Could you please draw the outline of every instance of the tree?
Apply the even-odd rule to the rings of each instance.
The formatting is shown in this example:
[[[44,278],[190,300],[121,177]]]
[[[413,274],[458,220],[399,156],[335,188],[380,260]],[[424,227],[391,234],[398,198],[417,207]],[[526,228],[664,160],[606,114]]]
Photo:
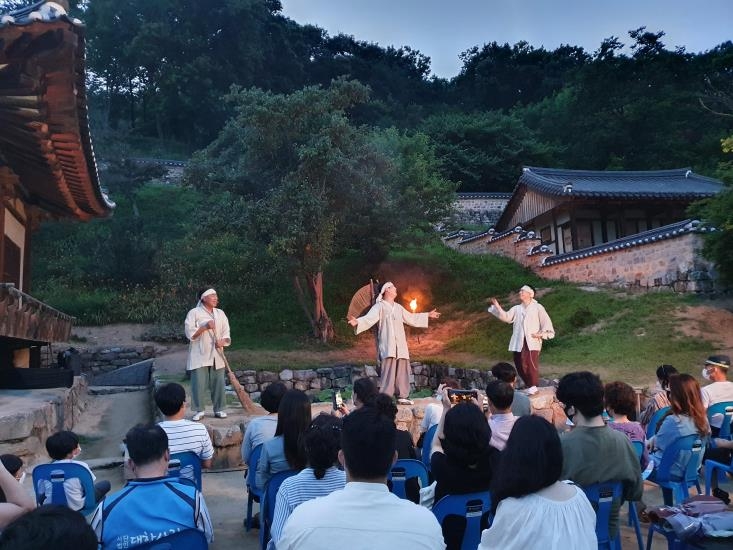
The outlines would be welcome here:
[[[250,236],[260,241],[290,272],[296,295],[316,337],[325,342],[334,337],[333,324],[325,308],[323,272],[328,262],[345,247],[356,246],[362,250],[378,250],[402,228],[437,220],[452,201],[451,184],[433,173],[435,158],[425,136],[408,137],[393,131],[380,134],[352,125],[348,116],[350,109],[368,100],[368,88],[355,81],[337,80],[327,89],[311,87],[286,95],[255,90],[233,89],[228,99],[235,107],[236,115],[228,121],[219,136],[204,150],[196,154],[187,172],[186,180],[199,188],[213,192],[223,189],[247,197],[252,202],[253,218]],[[385,152],[386,143],[397,147],[395,151]]]

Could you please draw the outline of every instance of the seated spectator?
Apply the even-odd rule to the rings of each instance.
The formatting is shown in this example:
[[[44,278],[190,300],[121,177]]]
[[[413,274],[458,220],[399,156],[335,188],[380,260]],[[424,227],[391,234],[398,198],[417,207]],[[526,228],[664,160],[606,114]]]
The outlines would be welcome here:
[[[100,545],[100,550],[110,550],[120,548],[129,548],[161,538],[183,529],[198,529],[203,532],[210,543],[213,539],[211,520],[203,497],[192,485],[167,477],[169,458],[168,439],[164,430],[158,425],[137,425],[127,432],[125,439],[129,455],[128,461],[135,478],[127,483],[123,489],[106,497],[94,512],[91,523]]]
[[[557,391],[557,398],[564,404],[566,414],[575,426],[571,431],[562,434],[561,439],[563,454],[563,463],[562,478],[571,480],[580,485],[585,486],[607,481],[618,481],[622,483],[623,489],[622,500],[640,501],[643,490],[639,460],[628,438],[622,433],[607,427],[602,416],[604,404],[604,389],[600,378],[589,371],[569,373],[561,378]],[[622,502],[613,502],[609,529],[612,534],[618,531],[618,513]]]
[[[306,465],[307,461],[302,448],[299,444],[299,439],[311,423],[311,404],[310,399],[303,391],[292,389],[286,392],[282,398],[278,412],[278,420],[274,438],[264,443],[256,471],[255,484],[258,489],[263,490],[267,482],[275,473],[291,469],[301,471]]]
[[[45,445],[48,453],[53,463],[72,463],[81,465],[89,471],[94,482],[95,501],[99,502],[109,491],[111,486],[109,481],[96,482],[96,477],[86,463],[75,459],[81,454],[82,450],[77,435],[70,431],[61,431],[48,437]],[[77,511],[85,507],[85,494],[81,482],[77,477],[64,480],[64,490],[66,495],[68,508]],[[44,501],[51,502],[52,488],[52,483],[44,479],[43,483]]]
[[[2,462],[8,472],[21,484],[23,483],[26,477],[26,473],[23,469],[23,463],[22,459],[15,455],[11,454],[0,455],[0,462]],[[5,495],[0,487],[0,502],[6,502]]]
[[[243,462],[249,465],[250,454],[255,447],[273,438],[276,430],[278,418],[278,411],[281,400],[287,389],[283,383],[279,382],[275,382],[268,385],[261,394],[260,403],[267,412],[267,415],[254,418],[247,425],[243,439],[241,451]]]
[[[631,442],[639,442],[643,445],[643,450],[641,458],[641,468],[645,468],[649,461],[649,457],[645,444],[645,432],[639,422],[629,420],[629,416],[633,416],[636,408],[636,393],[631,386],[623,382],[618,381],[606,384],[604,390],[606,409],[612,421],[607,425],[610,427],[625,434]]]
[[[18,481],[6,468],[3,462],[0,462],[0,488],[5,496],[5,501],[0,503],[0,530],[2,530],[9,524],[25,513],[35,509],[35,502],[33,498],[21,485]]]
[[[491,528],[483,531],[479,550],[499,549],[506,550],[522,550],[539,547],[544,550],[584,550],[597,548],[597,541],[595,531],[596,518],[594,510],[583,492],[579,487],[560,480],[563,467],[563,455],[560,440],[554,426],[539,416],[524,416],[517,420],[507,442],[491,485],[492,504],[496,512]]]
[[[203,424],[185,419],[186,407],[186,396],[185,389],[179,383],[171,383],[160,386],[155,393],[155,401],[157,406],[166,419],[158,424],[167,434],[170,454],[189,451],[194,453],[200,458],[202,469],[211,467],[214,452],[211,440],[207,430]]]
[[[274,550],[282,533],[286,521],[299,505],[314,498],[327,495],[338,489],[343,489],[346,483],[345,472],[338,468],[338,453],[340,446],[342,420],[328,414],[322,413],[316,417],[303,435],[302,441],[309,466],[297,474],[283,481],[277,494],[269,548]]]
[[[431,472],[436,482],[434,498],[435,504],[445,495],[470,493],[489,489],[494,465],[499,453],[489,445],[491,430],[482,411],[475,402],[463,402],[452,406],[446,391],[444,391],[443,404],[444,412],[433,445],[433,451],[431,457]],[[446,545],[449,550],[460,548],[465,524],[465,518],[454,516],[446,518],[442,525]]]
[[[416,549],[443,549],[444,545],[439,524],[430,511],[390,493],[386,486],[387,475],[396,458],[394,443],[396,428],[393,421],[385,417],[372,407],[362,407],[343,418],[342,447],[338,455],[345,469],[347,483],[344,489],[335,491],[328,495],[305,502],[296,508],[286,523],[277,546],[277,550],[319,550],[345,544],[351,550],[370,550],[375,548]]]
[[[374,380],[368,377],[364,377],[356,380],[353,385],[352,399],[354,408],[354,410],[358,409],[365,405],[373,402],[373,401],[379,393],[377,386]],[[342,416],[349,414],[349,410],[346,404],[344,402],[338,410]]]
[[[730,367],[730,357],[726,355],[716,355],[708,357],[702,372],[702,377],[713,382],[703,387],[701,393],[703,407],[707,410],[712,405],[723,402],[733,401],[733,382],[727,380],[727,374]],[[717,436],[721,426],[724,415],[720,414],[713,417],[711,424],[714,436]]]
[[[22,515],[5,528],[0,535],[0,548],[16,550],[38,550],[42,549],[65,550],[97,550],[97,539],[94,532],[82,514],[67,507],[58,505],[45,505]]]
[[[493,380],[487,384],[486,395],[488,400],[490,416],[488,421],[491,433],[490,445],[499,451],[504,450],[510,433],[517,418],[511,411],[511,407],[515,392],[512,386],[508,383],[497,380]]]
[[[417,453],[410,433],[404,430],[397,429],[395,433],[395,446],[398,459],[417,459]],[[374,407],[383,415],[395,422],[398,409],[393,397],[383,393],[379,393],[368,406]],[[406,481],[406,496],[415,503],[419,503],[419,494],[420,486],[417,478],[413,478]],[[388,488],[392,489],[391,481],[388,481]]]
[[[657,368],[656,373],[658,382],[654,392],[641,413],[639,420],[645,432],[654,414],[659,410],[670,406],[669,399],[669,377],[678,372],[672,365],[663,364]],[[654,428],[655,433],[658,428],[658,426]]]
[[[443,409],[442,404],[442,395],[436,391],[436,401],[427,404],[424,410],[424,415],[420,425],[420,435],[416,445],[418,448],[422,448],[423,442],[425,435],[430,428],[439,424]],[[446,377],[441,380],[441,384],[446,388],[461,389],[459,382],[453,378]]]
[[[679,374],[670,376],[670,398],[671,414],[665,417],[656,435],[649,440],[647,444],[651,452],[651,458],[657,463],[661,462],[665,449],[680,438],[694,434],[698,434],[705,443],[710,434],[710,429],[705,410],[702,404],[699,384],[693,377],[687,374]],[[682,478],[687,462],[688,456],[680,456],[670,469],[670,473],[673,477]],[[650,479],[653,479],[656,472],[652,472]]]
[[[498,380],[511,384],[512,388],[516,390],[517,372],[514,366],[505,362],[499,362],[491,368],[492,375]],[[531,414],[531,405],[529,397],[525,394],[521,392],[515,391],[511,407],[512,414],[518,417]]]

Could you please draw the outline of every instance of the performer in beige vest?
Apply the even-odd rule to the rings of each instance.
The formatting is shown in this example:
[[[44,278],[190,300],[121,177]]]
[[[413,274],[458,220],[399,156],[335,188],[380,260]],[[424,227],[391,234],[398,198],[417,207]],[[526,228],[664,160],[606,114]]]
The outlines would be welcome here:
[[[191,376],[192,409],[194,413],[192,420],[197,421],[205,416],[205,403],[204,390],[209,386],[215,417],[226,418],[225,405],[225,364],[223,356],[223,348],[231,344],[229,322],[223,311],[217,308],[218,298],[216,291],[211,288],[202,292],[197,306],[188,312],[185,322],[185,333],[190,342],[187,368]]]
[[[374,305],[366,314],[358,318],[352,318],[348,320],[349,324],[356,328],[356,335],[370,328],[378,321],[378,353],[381,366],[381,374],[380,391],[391,396],[396,395],[399,404],[413,404],[408,398],[410,389],[409,377],[410,369],[410,362],[404,324],[416,327],[424,328],[428,326],[429,319],[437,319],[441,314],[434,309],[428,313],[411,313],[404,309],[400,304],[396,303],[397,289],[393,283],[387,281],[382,287]]]

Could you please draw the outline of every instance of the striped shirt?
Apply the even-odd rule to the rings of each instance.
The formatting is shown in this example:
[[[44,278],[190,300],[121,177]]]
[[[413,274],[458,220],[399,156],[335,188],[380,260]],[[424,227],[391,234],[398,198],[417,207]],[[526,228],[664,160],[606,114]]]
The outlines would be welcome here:
[[[268,550],[273,549],[280,538],[286,521],[296,507],[305,502],[315,498],[325,496],[336,490],[343,489],[346,483],[345,472],[333,466],[326,471],[324,477],[320,480],[315,478],[313,468],[306,468],[297,474],[284,480],[281,485],[277,494],[271,533],[272,540],[268,546]]]
[[[159,423],[159,425],[166,433],[168,437],[169,451],[171,454],[188,451],[194,452],[202,461],[207,460],[212,458],[214,454],[212,443],[207,430],[204,425],[184,419],[171,421],[167,420]]]

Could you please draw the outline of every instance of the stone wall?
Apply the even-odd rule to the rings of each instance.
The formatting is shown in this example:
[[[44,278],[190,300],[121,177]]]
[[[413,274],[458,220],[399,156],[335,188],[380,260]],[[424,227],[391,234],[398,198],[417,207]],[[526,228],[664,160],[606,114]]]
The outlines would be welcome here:
[[[81,372],[94,376],[116,370],[121,367],[125,367],[148,359],[154,358],[160,351],[156,346],[150,345],[144,346],[116,347],[103,346],[88,348],[83,348],[74,346],[66,347],[62,349],[57,346],[54,347],[54,353],[66,350],[72,348],[78,352],[78,357],[81,362]],[[52,360],[56,360],[55,354]]]

